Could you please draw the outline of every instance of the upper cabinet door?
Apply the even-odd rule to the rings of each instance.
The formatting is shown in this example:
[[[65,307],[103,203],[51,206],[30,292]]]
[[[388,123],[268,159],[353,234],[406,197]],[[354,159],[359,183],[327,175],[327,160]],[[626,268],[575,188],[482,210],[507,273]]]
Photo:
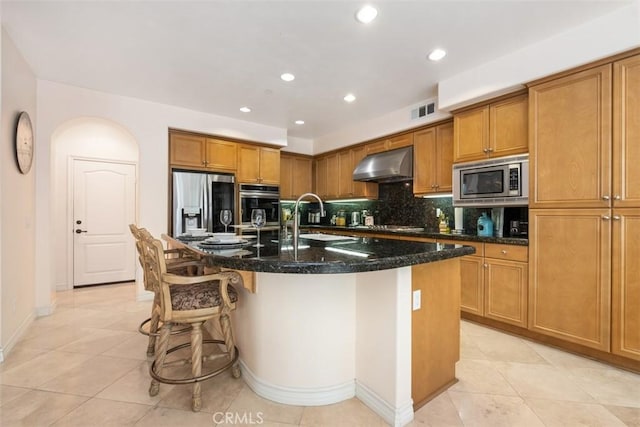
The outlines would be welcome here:
[[[205,138],[200,136],[171,133],[170,138],[170,164],[173,165],[193,167],[201,168],[206,166],[205,153]]]
[[[488,150],[490,155],[494,157],[519,154],[528,152],[528,98],[526,94],[508,99],[490,105],[490,138]]]
[[[413,151],[414,160],[413,194],[419,194],[430,193],[435,192],[435,172],[437,162],[436,155],[436,127],[431,127],[414,133],[414,153]]]
[[[530,166],[530,185],[529,204],[530,208],[555,207],[609,207],[611,196],[611,65],[607,64],[531,87],[529,92]]]
[[[213,169],[236,171],[237,162],[237,144],[233,142],[210,138],[206,138],[206,167]]]
[[[257,146],[241,144],[238,148],[238,158],[237,181],[241,183],[259,183],[260,152],[260,148]]]
[[[640,54],[614,63],[614,101],[613,118],[614,122],[613,129],[613,198],[615,207],[640,207],[640,71]]]
[[[453,122],[450,122],[436,126],[436,138],[437,142],[436,147],[436,157],[437,161],[435,177],[437,186],[437,191],[449,193],[452,192],[452,176],[453,154]]]
[[[275,148],[261,147],[260,150],[260,183],[265,184],[279,184],[280,176],[280,150]]]
[[[487,158],[488,153],[489,139],[489,105],[481,108],[465,111],[454,115],[454,162],[463,162]]]

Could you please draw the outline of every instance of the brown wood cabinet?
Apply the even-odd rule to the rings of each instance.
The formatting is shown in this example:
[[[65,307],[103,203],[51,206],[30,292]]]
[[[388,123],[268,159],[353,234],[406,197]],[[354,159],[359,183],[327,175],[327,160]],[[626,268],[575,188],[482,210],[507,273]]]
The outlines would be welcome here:
[[[459,259],[455,258],[434,263],[421,264],[412,266],[412,291],[420,290],[422,297],[422,308],[412,311],[412,359],[411,363],[412,381],[412,391],[411,396],[414,403],[414,408],[418,408],[455,381],[455,366],[460,357],[460,272]]]
[[[589,347],[605,351],[610,350],[611,298],[611,230],[610,211],[606,209],[531,209],[529,215],[530,276],[529,281],[529,329]]]
[[[485,243],[484,274],[484,316],[492,319],[527,328],[528,298],[528,248],[524,246],[519,246]]]
[[[528,274],[528,248],[523,246],[440,239],[437,243],[462,244],[476,247],[476,253],[461,258],[461,310],[476,315],[527,328]]]
[[[316,193],[323,199],[373,198],[377,198],[378,192],[378,185],[375,183],[353,181],[352,174],[357,163],[367,154],[365,145],[352,148],[348,148],[325,155],[316,159]]]
[[[613,237],[612,242],[612,353],[640,361],[640,237],[640,208],[613,209],[612,222]]]
[[[392,150],[404,147],[413,145],[413,133],[407,133],[399,135],[374,141],[366,144],[367,150],[367,154],[371,154],[386,151]]]
[[[611,65],[607,64],[531,87],[529,95],[530,109],[530,208],[580,207],[585,208],[609,207],[611,192]]]
[[[236,150],[237,144],[233,142],[198,135],[176,132],[170,132],[170,152],[169,161],[172,166],[179,166],[193,168],[201,168],[233,172],[236,170]]]
[[[413,192],[416,195],[440,193],[451,193],[452,189],[452,168],[453,146],[453,121],[419,131],[414,133],[414,169]]]
[[[212,169],[234,171],[237,169],[237,143],[213,138],[206,138],[205,145],[205,155],[206,167]]]
[[[454,113],[454,129],[453,162],[463,162],[524,153],[528,152],[528,109],[527,94],[522,94],[475,108]]]
[[[312,190],[312,159],[309,157],[297,155],[281,152],[280,161],[280,167],[281,171],[280,180],[280,193],[281,199],[296,199],[301,195]]]
[[[276,148],[265,147],[247,144],[238,144],[238,154],[237,181],[241,183],[255,183],[277,185],[280,179],[280,150]]]
[[[314,188],[315,193],[322,198],[325,198],[328,191],[327,188],[327,180],[328,160],[326,156],[314,159],[314,171],[315,175]]]
[[[640,207],[640,166],[640,110],[640,54],[626,59],[618,61],[613,64],[614,80],[613,105],[613,199],[614,207]]]
[[[361,198],[374,199],[378,199],[378,184],[373,182],[352,181],[352,190],[354,197]],[[350,174],[352,179],[353,170],[367,154],[366,148],[365,144],[351,149],[352,161],[352,166]]]

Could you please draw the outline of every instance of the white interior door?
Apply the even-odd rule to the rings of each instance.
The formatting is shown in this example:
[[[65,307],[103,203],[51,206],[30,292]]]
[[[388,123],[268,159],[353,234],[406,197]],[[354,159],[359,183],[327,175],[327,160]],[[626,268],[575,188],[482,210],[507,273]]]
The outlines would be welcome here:
[[[135,166],[131,164],[124,164],[74,159],[73,167],[73,286],[78,286],[134,280],[135,276],[135,244],[127,225],[135,222]]]

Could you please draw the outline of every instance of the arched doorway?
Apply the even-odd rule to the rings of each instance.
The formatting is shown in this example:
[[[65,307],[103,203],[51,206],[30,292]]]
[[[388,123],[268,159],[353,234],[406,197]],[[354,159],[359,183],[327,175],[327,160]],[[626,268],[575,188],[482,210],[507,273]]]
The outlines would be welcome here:
[[[93,117],[82,117],[65,122],[53,132],[51,140],[51,186],[52,194],[51,203],[53,240],[65,246],[63,251],[60,247],[52,254],[54,270],[55,286],[57,290],[71,289],[75,285],[96,284],[135,279],[135,248],[126,226],[137,217],[137,187],[136,182],[138,159],[138,144],[132,134],[119,124],[109,120]],[[121,206],[121,192],[126,192],[128,208]],[[85,216],[89,213],[93,216],[89,219]],[[81,219],[78,212],[83,212]],[[117,204],[118,208],[110,209]],[[103,222],[98,226],[101,217]],[[119,271],[126,267],[127,271]]]

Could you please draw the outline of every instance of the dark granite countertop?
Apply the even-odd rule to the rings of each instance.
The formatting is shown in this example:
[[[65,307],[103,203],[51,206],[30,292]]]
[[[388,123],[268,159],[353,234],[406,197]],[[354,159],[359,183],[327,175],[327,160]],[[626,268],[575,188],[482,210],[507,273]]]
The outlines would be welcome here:
[[[483,237],[475,235],[461,234],[447,234],[436,232],[408,230],[395,230],[373,229],[362,227],[347,227],[337,226],[315,225],[304,225],[300,228],[305,229],[313,230],[318,232],[322,230],[330,230],[334,232],[344,232],[345,235],[356,233],[360,235],[368,233],[375,234],[387,234],[391,236],[396,235],[410,236],[420,238],[428,238],[479,242],[505,244],[523,246],[528,246],[528,238],[504,237]]]
[[[197,250],[210,256],[209,261],[213,264],[232,269],[260,272],[306,274],[323,274],[350,273],[382,270],[438,261],[473,254],[475,249],[468,246],[448,245],[367,237],[360,237],[347,240],[331,241],[327,242],[301,238],[299,242],[298,259],[294,259],[291,238],[283,238],[275,233],[262,233],[261,240],[265,246],[259,249],[254,247],[255,239],[237,250],[218,251],[199,248],[197,241],[183,242]]]

